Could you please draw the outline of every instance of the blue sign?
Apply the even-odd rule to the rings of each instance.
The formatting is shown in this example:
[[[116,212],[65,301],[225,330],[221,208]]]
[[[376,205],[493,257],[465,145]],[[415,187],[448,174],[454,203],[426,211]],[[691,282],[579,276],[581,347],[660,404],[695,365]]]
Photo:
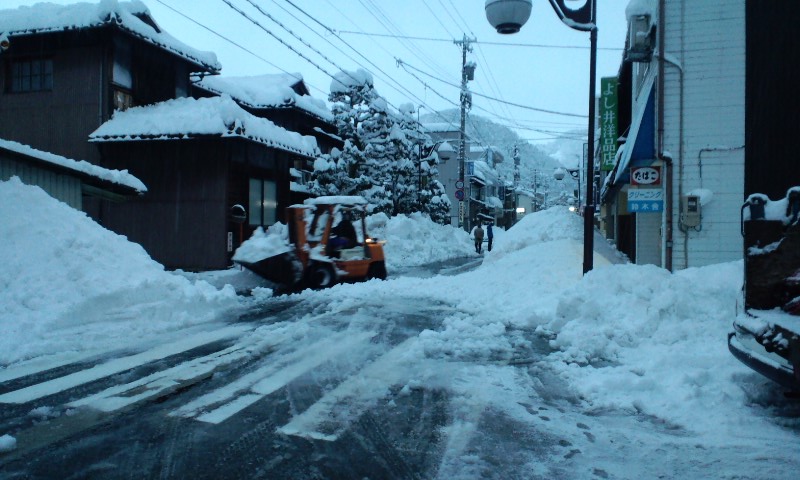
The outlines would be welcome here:
[[[628,192],[628,212],[633,213],[645,213],[662,212],[664,199],[663,190],[650,188],[642,189],[631,188]]]
[[[644,213],[663,212],[663,199],[658,201],[628,201],[628,212],[633,213]]]
[[[457,200],[462,201],[464,198],[464,191],[460,189],[455,191],[455,196]]]

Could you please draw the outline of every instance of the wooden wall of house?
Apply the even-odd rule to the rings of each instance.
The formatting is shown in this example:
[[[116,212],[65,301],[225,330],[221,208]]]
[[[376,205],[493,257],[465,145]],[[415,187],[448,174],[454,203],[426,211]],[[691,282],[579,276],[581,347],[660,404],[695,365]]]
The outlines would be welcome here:
[[[96,148],[87,142],[88,135],[103,122],[106,114],[102,109],[104,97],[103,76],[103,48],[99,46],[76,46],[66,50],[59,47],[53,35],[42,35],[34,37],[15,38],[11,48],[0,57],[0,130],[2,137],[70,158],[81,159],[93,162],[99,159]],[[33,58],[38,57],[53,58],[53,89],[49,91],[13,93],[7,87],[9,62],[16,58]]]
[[[229,154],[222,140],[197,140],[193,141],[164,141],[108,143],[101,146],[104,165],[110,168],[126,168],[145,183],[148,190],[142,197],[123,203],[104,202],[100,211],[92,214],[102,225],[142,245],[151,257],[169,269],[202,270],[224,269],[229,266],[226,231],[227,213],[227,184]]]
[[[279,221],[284,221],[282,213],[291,202],[289,186],[289,153],[239,138],[218,138],[160,141],[111,142],[100,144],[103,167],[126,169],[144,182],[148,190],[142,197],[123,203],[101,202],[97,207],[87,208],[88,213],[104,226],[142,245],[151,257],[168,268],[197,271],[223,269],[230,266],[232,254],[241,243],[249,238],[255,228],[246,223],[242,225],[232,222],[229,208],[239,203],[249,212],[249,178],[276,180]],[[228,236],[233,240],[229,249]]]
[[[780,0],[748,0],[746,4],[746,46],[747,52],[745,142],[745,197],[753,193],[764,193],[773,199],[784,198],[787,188],[800,185],[800,171],[797,167],[799,158],[797,144],[800,134],[800,95],[797,90],[800,85],[800,37],[797,32],[797,26],[800,22],[800,2]]]
[[[19,177],[22,182],[29,185],[35,185],[40,187],[51,196],[78,210],[82,210],[82,181],[76,177],[46,169],[12,154],[7,154],[0,150],[0,180],[7,180],[13,176]],[[24,212],[26,206],[20,205],[20,212]]]

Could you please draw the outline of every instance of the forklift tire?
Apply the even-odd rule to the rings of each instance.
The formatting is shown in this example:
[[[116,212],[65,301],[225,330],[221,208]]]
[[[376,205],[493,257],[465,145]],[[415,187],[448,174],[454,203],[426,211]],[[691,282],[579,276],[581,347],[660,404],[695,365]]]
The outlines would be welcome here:
[[[306,277],[306,284],[309,288],[317,290],[332,287],[336,282],[336,278],[334,270],[331,265],[323,263],[314,263],[309,268]]]
[[[385,280],[387,277],[387,272],[385,267],[385,263],[381,261],[377,261],[370,264],[368,269],[367,276],[367,280],[376,279]]]

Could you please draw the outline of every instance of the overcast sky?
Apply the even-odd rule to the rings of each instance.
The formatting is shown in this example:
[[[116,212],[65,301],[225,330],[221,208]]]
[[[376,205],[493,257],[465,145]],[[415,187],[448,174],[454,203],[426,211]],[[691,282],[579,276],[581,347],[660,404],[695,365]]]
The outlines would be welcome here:
[[[473,113],[516,128],[522,137],[538,141],[552,137],[548,132],[585,128],[586,118],[545,113],[500,103],[484,96],[539,109],[585,116],[588,110],[589,33],[575,31],[562,24],[546,0],[534,0],[532,17],[518,35],[498,35],[486,21],[484,10],[485,0],[143,0],[160,26],[175,37],[196,48],[215,52],[223,67],[222,74],[233,76],[286,72],[301,74],[315,97],[326,99],[332,76],[341,70],[366,69],[373,74],[377,90],[395,107],[407,102],[422,107],[421,112],[458,107],[461,64],[461,48],[453,42],[466,36],[477,40],[467,58],[477,64],[475,80],[468,84],[473,93]],[[621,60],[626,28],[624,11],[629,0],[598,0],[598,78],[616,75]],[[33,0],[1,0],[3,9],[38,3]],[[51,0],[63,5],[75,0]],[[247,17],[227,4],[244,11]],[[406,65],[398,68],[398,59]]]

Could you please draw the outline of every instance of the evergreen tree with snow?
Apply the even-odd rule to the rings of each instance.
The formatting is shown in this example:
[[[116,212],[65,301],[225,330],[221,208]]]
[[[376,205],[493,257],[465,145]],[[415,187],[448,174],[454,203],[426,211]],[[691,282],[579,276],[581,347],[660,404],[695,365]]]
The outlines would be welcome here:
[[[420,211],[443,223],[448,219],[450,204],[443,187],[436,179],[435,156],[420,157],[423,145],[429,150],[432,144],[429,136],[420,131],[419,124],[414,118],[414,106],[406,103],[396,112],[390,111],[387,102],[375,91],[371,74],[360,69],[354,72],[342,71],[332,80],[329,100],[339,136],[344,140],[344,147],[316,160],[312,178],[311,193],[317,195],[360,195],[366,198],[373,212],[383,212],[389,215],[405,214]]]
[[[344,140],[343,149],[321,157],[316,161],[312,177],[311,193],[315,195],[362,195],[366,197],[368,191],[372,189],[373,181],[366,174],[366,165],[367,161],[365,153],[366,142],[363,137],[362,122],[369,117],[370,104],[378,97],[373,85],[372,75],[360,69],[354,72],[343,71],[336,75],[332,81],[329,99],[332,105],[331,110],[339,136]]]

